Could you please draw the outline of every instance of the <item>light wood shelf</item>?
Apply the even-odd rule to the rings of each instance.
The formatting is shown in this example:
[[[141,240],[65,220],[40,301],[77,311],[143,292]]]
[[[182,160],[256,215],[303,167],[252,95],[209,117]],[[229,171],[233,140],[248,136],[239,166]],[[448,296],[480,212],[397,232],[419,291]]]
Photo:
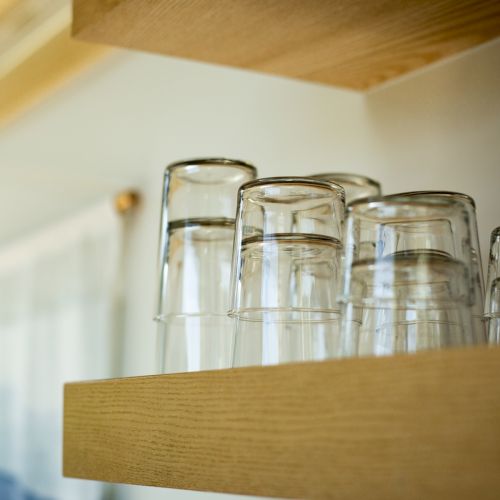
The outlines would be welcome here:
[[[480,500],[500,498],[500,348],[485,347],[442,351],[382,358],[369,358],[169,375],[152,376],[66,384],[64,394],[64,474],[69,477],[207,491],[293,498],[372,499]]]
[[[71,16],[69,6],[59,0],[46,0],[42,2],[30,0],[0,0],[0,127],[4,126],[61,87],[85,69],[93,65],[111,50],[107,47],[79,42],[71,38]]]
[[[78,39],[243,68],[361,90],[366,90],[388,80],[500,36],[500,2],[489,0],[377,0],[273,0],[262,2],[251,0],[220,0],[212,2],[203,0],[178,1],[168,0],[74,0],[73,34]]]
[[[91,45],[78,42],[71,38],[69,26],[66,26],[37,50],[27,59],[0,78],[0,127],[6,124],[60,88],[74,77],[103,58],[110,52],[110,48],[97,45]]]

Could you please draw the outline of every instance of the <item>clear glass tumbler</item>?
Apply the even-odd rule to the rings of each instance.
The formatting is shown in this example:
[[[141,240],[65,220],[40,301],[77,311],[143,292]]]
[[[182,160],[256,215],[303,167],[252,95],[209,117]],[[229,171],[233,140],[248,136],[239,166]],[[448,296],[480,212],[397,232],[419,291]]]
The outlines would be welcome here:
[[[401,193],[400,196],[410,196],[416,199],[425,199],[430,196],[434,198],[439,198],[453,200],[463,203],[467,212],[470,228],[470,243],[472,255],[473,304],[472,317],[475,331],[484,331],[485,326],[483,321],[484,303],[484,280],[478,230],[476,211],[476,205],[474,199],[468,195],[461,193],[445,191],[418,191],[414,192]]]
[[[354,202],[348,209],[345,248],[345,270],[340,298],[344,311],[342,334],[342,356],[384,355],[484,343],[485,339],[484,330],[475,331],[472,319],[473,306],[472,265],[469,218],[463,203],[437,196],[416,197],[395,195],[376,199]]]
[[[359,199],[381,195],[381,187],[380,183],[368,177],[362,175],[345,173],[325,173],[321,174],[312,175],[312,178],[326,180],[338,184],[344,188],[345,192],[346,205]]]
[[[493,230],[491,234],[489,258],[488,273],[486,289],[485,312],[485,319],[488,332],[489,344],[500,344],[500,226]]]
[[[225,159],[197,159],[175,163],[168,166],[165,171],[159,248],[160,276],[158,308],[156,319],[158,323],[158,338],[157,347],[159,372],[167,373],[225,368],[230,367],[233,341],[232,322],[226,317],[229,304],[229,288],[235,220],[237,193],[240,185],[256,177],[256,169],[245,162]]]
[[[340,318],[336,295],[340,275],[341,241],[343,229],[344,189],[330,182],[297,177],[262,179],[245,184],[239,190],[233,262],[230,315],[235,319],[235,342],[233,366],[280,364],[287,362],[326,359],[335,355],[339,339]]]

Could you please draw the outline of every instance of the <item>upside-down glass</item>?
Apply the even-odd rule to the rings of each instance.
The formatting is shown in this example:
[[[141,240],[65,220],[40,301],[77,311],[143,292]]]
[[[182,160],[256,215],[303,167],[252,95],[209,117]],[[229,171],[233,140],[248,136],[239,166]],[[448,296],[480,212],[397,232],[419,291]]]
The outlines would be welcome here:
[[[236,206],[236,196],[240,185],[256,177],[256,170],[253,166],[241,161],[223,159],[197,159],[175,163],[168,166],[165,172],[159,247],[160,277],[157,318],[158,323],[157,348],[159,372],[166,373],[224,368],[230,367],[232,350],[232,324],[227,315],[229,304],[229,287]]]
[[[489,343],[494,344],[500,344],[500,227],[496,227],[491,233],[489,259],[487,282],[486,289],[485,312],[485,319],[487,327]]]
[[[345,312],[342,333],[342,356],[384,355],[483,343],[485,339],[484,331],[475,331],[472,322],[473,297],[471,272],[472,266],[472,254],[470,246],[470,228],[467,211],[463,204],[454,200],[431,196],[417,197],[395,195],[354,202],[348,209],[345,248],[345,271],[340,299]]]
[[[483,330],[486,335],[483,317],[484,307],[484,280],[482,266],[476,210],[475,200],[468,195],[461,193],[445,191],[417,191],[415,192],[400,193],[401,196],[410,196],[416,199],[425,199],[430,196],[437,198],[448,199],[463,203],[468,216],[470,227],[470,242],[472,257],[473,302],[472,315],[474,330],[478,332]]]
[[[336,183],[344,188],[345,192],[345,203],[347,205],[353,201],[364,198],[377,196],[381,196],[381,187],[380,183],[368,177],[362,175],[345,173],[324,173],[322,174],[317,174],[312,176],[312,178],[325,180]]]
[[[230,314],[235,320],[236,333],[233,366],[278,364],[288,362],[325,359],[334,356],[339,339],[339,311],[336,299],[342,249],[341,237],[343,229],[344,189],[330,182],[297,177],[262,179],[245,184],[239,190],[234,250],[231,293],[232,301]]]

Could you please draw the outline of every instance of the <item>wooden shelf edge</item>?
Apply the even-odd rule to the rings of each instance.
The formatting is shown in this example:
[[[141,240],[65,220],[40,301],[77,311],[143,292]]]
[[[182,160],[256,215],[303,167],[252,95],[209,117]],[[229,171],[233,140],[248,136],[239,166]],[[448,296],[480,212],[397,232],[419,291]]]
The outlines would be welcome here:
[[[293,498],[374,499],[498,499],[500,484],[500,348],[470,348],[382,358],[369,358],[169,375],[139,377],[67,384],[64,393],[64,475],[70,477],[125,483],[207,491]]]
[[[177,2],[170,0],[156,0],[153,6],[149,0],[73,0],[73,35],[81,40],[229,66],[358,90],[367,90],[429,64],[479,45],[500,36],[500,3],[489,0],[475,0],[423,2],[419,0],[380,0],[376,2],[337,0],[326,2],[305,2],[301,0],[277,0],[265,2],[247,2],[230,0]]]

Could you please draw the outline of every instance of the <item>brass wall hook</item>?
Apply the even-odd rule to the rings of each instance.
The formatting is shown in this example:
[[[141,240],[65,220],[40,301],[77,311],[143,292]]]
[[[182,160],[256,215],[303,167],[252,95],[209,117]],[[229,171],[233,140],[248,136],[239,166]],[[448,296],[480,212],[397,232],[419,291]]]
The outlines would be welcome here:
[[[132,190],[125,190],[116,195],[114,201],[114,205],[117,212],[121,215],[125,215],[131,212],[137,207],[141,200],[141,196],[138,191]]]

